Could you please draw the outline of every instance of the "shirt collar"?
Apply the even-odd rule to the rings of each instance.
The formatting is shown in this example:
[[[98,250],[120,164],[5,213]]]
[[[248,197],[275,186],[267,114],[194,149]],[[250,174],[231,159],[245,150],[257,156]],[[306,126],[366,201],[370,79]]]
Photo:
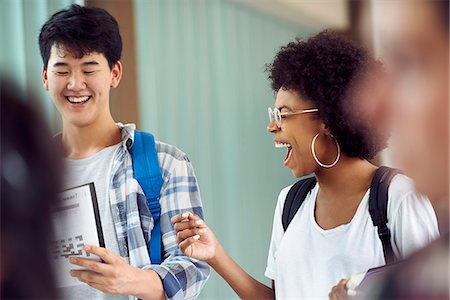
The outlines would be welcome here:
[[[116,123],[117,127],[121,130],[123,146],[130,150],[134,142],[134,136],[136,128],[135,124],[131,123],[127,124],[123,124],[119,122],[120,123]]]

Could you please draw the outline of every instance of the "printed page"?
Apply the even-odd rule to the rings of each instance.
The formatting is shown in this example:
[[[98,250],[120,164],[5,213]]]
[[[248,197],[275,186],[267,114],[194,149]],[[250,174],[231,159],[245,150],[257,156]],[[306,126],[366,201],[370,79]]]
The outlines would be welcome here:
[[[54,234],[54,238],[51,244],[51,254],[53,261],[57,279],[57,287],[65,287],[83,284],[76,279],[70,276],[69,270],[82,268],[70,263],[68,257],[75,256],[101,261],[99,257],[85,252],[83,248],[84,244],[94,245],[104,247],[104,243],[94,184],[90,183],[85,185],[66,190],[60,193],[60,199],[57,206],[53,209],[52,216]]]

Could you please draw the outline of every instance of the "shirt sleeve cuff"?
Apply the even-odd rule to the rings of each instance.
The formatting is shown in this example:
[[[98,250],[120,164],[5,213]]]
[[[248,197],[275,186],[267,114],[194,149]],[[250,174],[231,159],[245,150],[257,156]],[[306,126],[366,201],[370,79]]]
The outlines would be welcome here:
[[[172,300],[184,299],[184,293],[180,283],[178,279],[171,273],[167,267],[160,265],[149,265],[142,268],[142,269],[147,270],[153,270],[158,274],[161,279],[163,286],[165,295],[167,299],[174,299]]]

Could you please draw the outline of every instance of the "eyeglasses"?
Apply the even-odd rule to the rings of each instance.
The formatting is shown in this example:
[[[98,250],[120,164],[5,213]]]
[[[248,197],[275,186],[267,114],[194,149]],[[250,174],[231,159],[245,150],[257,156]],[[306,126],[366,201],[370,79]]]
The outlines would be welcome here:
[[[275,120],[275,124],[276,123],[278,128],[281,128],[282,120],[282,119],[290,116],[303,114],[308,113],[318,112],[320,110],[316,108],[311,109],[307,109],[294,112],[285,113],[281,113],[279,109],[277,108],[273,109],[269,107],[268,109],[269,119],[271,123]]]

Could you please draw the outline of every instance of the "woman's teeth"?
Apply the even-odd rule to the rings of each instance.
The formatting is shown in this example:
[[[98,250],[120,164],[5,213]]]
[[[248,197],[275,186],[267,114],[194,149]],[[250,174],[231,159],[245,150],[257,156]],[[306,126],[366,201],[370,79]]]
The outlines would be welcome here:
[[[85,96],[81,97],[67,97],[70,102],[75,103],[80,103],[85,102],[90,99],[90,96]]]
[[[292,148],[293,147],[289,144],[285,143],[280,143],[276,142],[275,145],[276,148],[286,148],[284,147],[288,148]]]

